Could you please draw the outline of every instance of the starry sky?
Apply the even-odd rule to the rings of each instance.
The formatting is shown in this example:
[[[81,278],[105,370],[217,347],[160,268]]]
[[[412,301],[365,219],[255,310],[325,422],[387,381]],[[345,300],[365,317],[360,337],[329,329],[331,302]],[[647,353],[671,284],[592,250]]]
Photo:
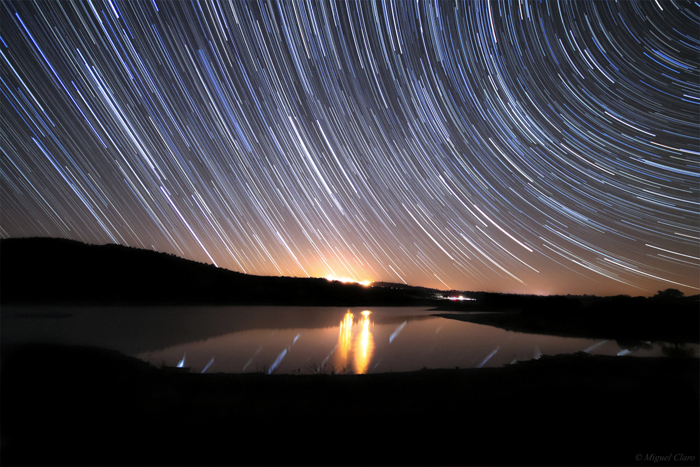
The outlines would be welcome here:
[[[699,139],[700,3],[691,1],[553,2],[525,1],[239,1],[3,1],[0,7],[0,146],[1,204],[0,237],[50,236],[152,249],[250,274],[385,281],[445,289],[543,294],[651,295],[672,287],[691,295],[700,291]]]

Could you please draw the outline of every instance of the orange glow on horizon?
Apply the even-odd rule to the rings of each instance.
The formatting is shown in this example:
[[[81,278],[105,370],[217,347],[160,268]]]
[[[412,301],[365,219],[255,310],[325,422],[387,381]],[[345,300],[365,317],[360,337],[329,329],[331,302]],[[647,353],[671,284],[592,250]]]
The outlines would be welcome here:
[[[368,280],[360,281],[345,277],[343,278],[338,278],[334,276],[326,276],[325,279],[331,282],[336,281],[343,283],[356,283],[362,285],[366,287],[370,285],[372,282]]]

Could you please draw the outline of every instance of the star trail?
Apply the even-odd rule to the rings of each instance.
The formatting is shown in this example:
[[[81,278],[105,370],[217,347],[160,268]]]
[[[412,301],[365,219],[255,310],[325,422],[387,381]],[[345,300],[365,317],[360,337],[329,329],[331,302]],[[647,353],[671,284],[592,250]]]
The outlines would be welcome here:
[[[152,249],[250,274],[400,282],[444,289],[544,294],[652,295],[669,287],[694,295],[700,290],[700,75],[700,3],[656,0],[611,2],[467,1],[148,1],[2,1],[0,39],[2,237],[50,236]]]

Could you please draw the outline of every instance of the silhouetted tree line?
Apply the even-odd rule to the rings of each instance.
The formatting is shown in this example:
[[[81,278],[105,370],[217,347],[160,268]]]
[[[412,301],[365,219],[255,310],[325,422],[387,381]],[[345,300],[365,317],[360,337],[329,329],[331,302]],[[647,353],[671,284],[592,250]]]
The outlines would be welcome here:
[[[606,296],[601,297],[592,295],[560,295],[548,296],[509,294],[482,292],[467,292],[449,291],[446,295],[462,294],[474,301],[454,302],[450,305],[442,307],[466,311],[516,311],[541,315],[552,314],[584,312],[589,313],[602,313],[627,311],[633,313],[667,311],[671,313],[682,312],[696,312],[700,310],[700,295],[685,297],[683,293],[676,289],[666,289],[649,298],[640,296],[634,297],[628,295]]]
[[[649,298],[624,295],[601,297],[588,295],[546,296],[519,295],[470,292],[463,294],[477,300],[451,304],[451,310],[509,312],[470,315],[468,321],[500,327],[510,331],[548,334],[561,336],[625,340],[635,342],[635,346],[643,346],[645,341],[664,341],[674,343],[697,343],[700,339],[700,295],[686,297],[678,289],[666,289]]]

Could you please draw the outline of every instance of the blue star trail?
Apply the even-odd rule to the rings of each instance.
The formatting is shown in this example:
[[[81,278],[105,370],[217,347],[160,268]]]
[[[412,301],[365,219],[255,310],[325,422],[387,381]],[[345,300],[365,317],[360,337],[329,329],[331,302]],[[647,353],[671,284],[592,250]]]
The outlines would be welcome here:
[[[198,1],[77,1],[2,1],[0,39],[2,237],[48,236],[153,249],[251,274],[379,280],[448,289],[547,294],[651,295],[669,287],[694,295],[700,290],[700,75],[700,3],[687,1],[561,2],[517,1]]]

